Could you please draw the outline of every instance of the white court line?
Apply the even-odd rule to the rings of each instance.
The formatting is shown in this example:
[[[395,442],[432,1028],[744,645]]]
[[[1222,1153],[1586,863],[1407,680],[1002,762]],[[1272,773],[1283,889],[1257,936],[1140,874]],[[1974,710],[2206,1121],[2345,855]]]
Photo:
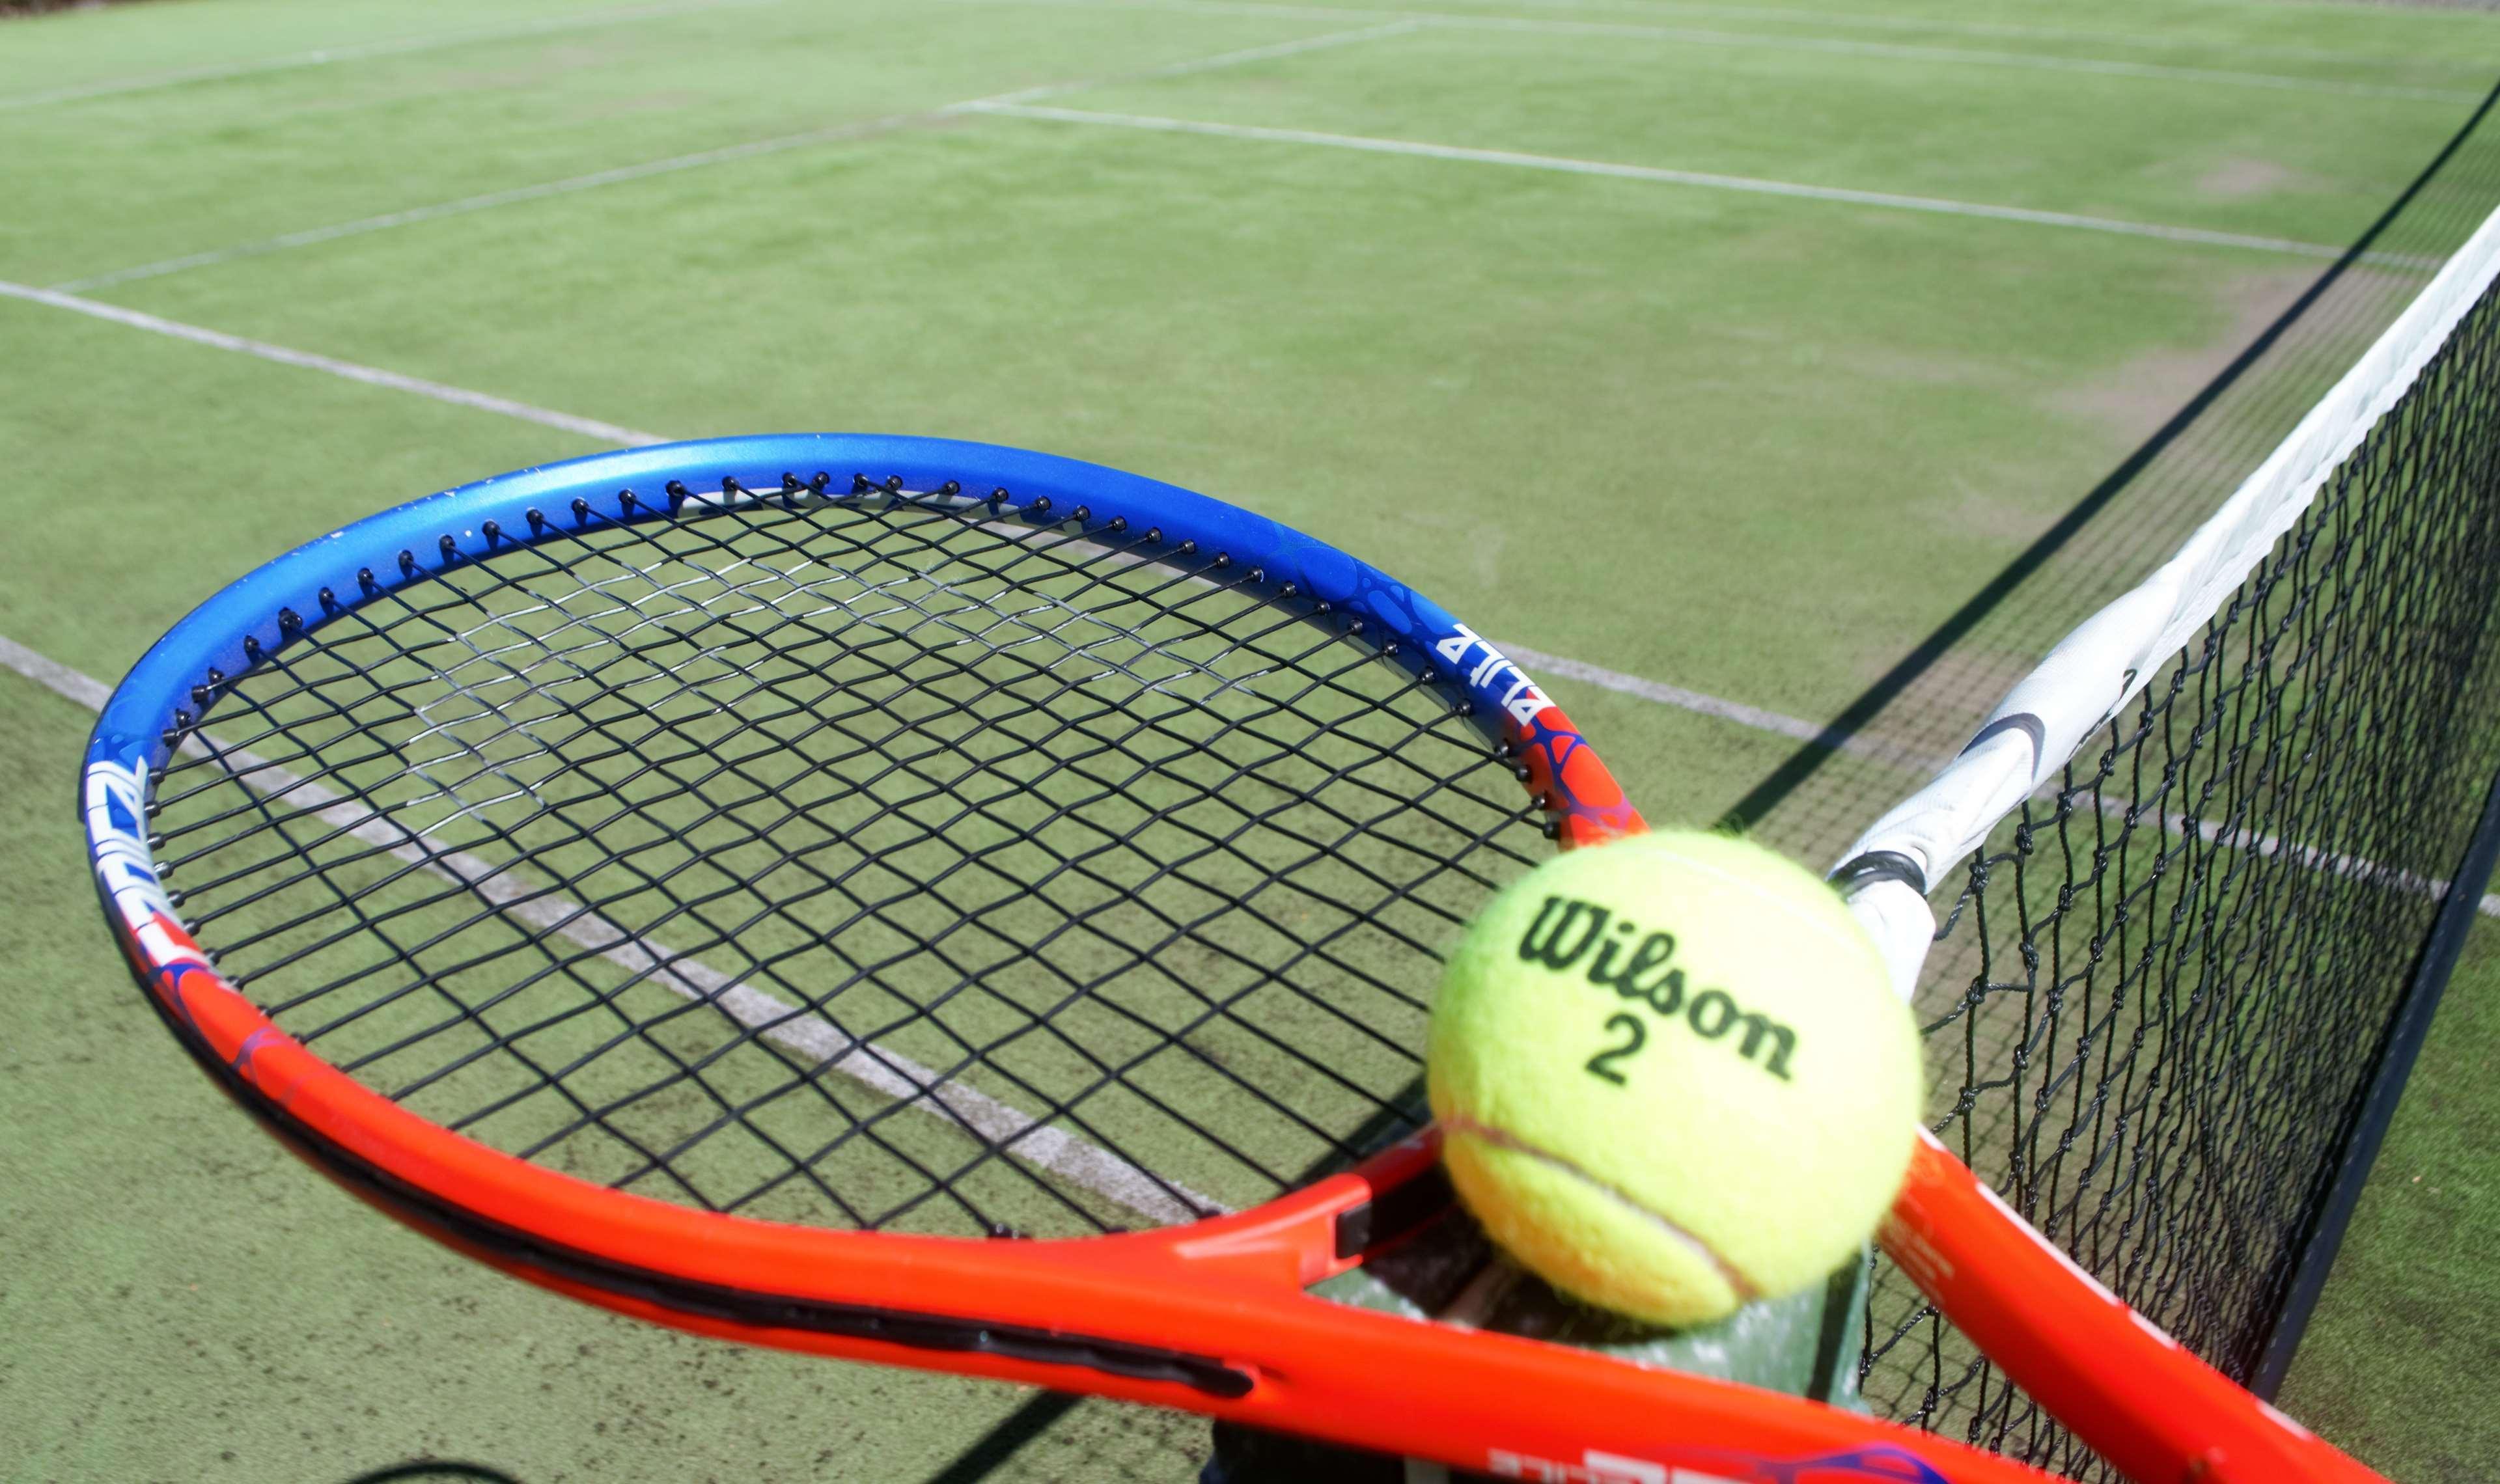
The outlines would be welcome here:
[[[16,297],[189,342],[579,434],[623,446],[646,446],[671,441],[665,437],[320,355],[296,350],[68,295],[0,280],[0,297]],[[1760,709],[1518,646],[1505,646],[1508,653],[1552,674],[1606,689],[1883,761],[1900,761],[1931,772],[1936,761]],[[27,666],[51,663],[0,638],[0,660],[58,689],[77,674],[58,668],[41,674]]]
[[[411,866],[468,889],[500,914],[598,955],[633,976],[714,1008],[760,1036],[890,1098],[962,1124],[997,1150],[1050,1171],[1162,1225],[1184,1223],[1227,1208],[1176,1182],[1158,1180],[1131,1162],[888,1048],[851,1037],[820,1012],[795,1005],[615,923],[592,907],[532,883],[471,852],[448,849],[364,805],[242,748],[217,748],[228,775],[252,792],[310,815]],[[0,636],[0,663],[91,710],[100,710],[111,695],[105,684]],[[194,738],[183,751],[205,758],[209,749]]]
[[[216,331],[51,290],[0,280],[0,296],[46,305],[183,341],[468,408],[492,412],[622,445],[643,446],[668,441],[658,436],[491,395]]]
[[[512,205],[920,125],[970,113],[991,104],[1022,103],[1111,83],[1187,75],[1410,33],[1423,22],[1392,22],[1221,53],[1111,78],[1069,81],[655,160],[283,234],[252,242],[165,259],[55,283],[52,290],[75,294],[322,243]]]
[[[0,281],[0,293],[210,346],[508,416],[624,445],[644,445],[666,441],[662,436],[163,318],[65,293]],[[1550,675],[1888,764],[1931,771],[1937,762],[1908,748],[1732,701],[1520,646],[1505,646],[1513,655]],[[1392,152],[1424,153],[1609,174],[1723,183],[1728,179],[1575,161],[1332,136],[1149,120],[1189,131],[1289,138],[1297,142],[1352,143],[1356,148],[1393,146]],[[1140,76],[1171,76],[1409,32],[1414,24],[1401,22],[1261,47],[1159,68]],[[1117,116],[1031,108],[1003,100],[1040,97],[1096,84],[1080,82],[1046,85],[934,111],[1018,114],[1094,121],[1123,121]],[[1777,193],[1951,207],[1975,214],[2014,214],[2018,218],[2090,223],[2093,219],[1944,203],[1743,181]],[[77,699],[73,685],[95,683],[0,638],[0,659]],[[2196,232],[2189,240],[2266,243]],[[2257,850],[2268,855],[2283,847],[2260,840]],[[2146,232],[2139,224],[2111,223],[2107,226]]]
[[[58,694],[88,710],[100,712],[110,699],[111,688],[103,682],[0,636],[0,664]]]
[[[2140,62],[1808,37],[1782,37],[1622,23],[1449,16],[1435,19],[1435,28],[1574,34],[1682,42],[1714,47],[1764,49],[1962,65],[2109,76],[2146,80],[2347,96],[2471,104],[2481,102],[2484,91],[2381,83]]]
[[[1368,26],[1250,48],[1109,78],[1056,83],[949,106],[947,112],[970,111],[992,103],[1017,102],[1121,83],[1193,75],[1234,66],[1413,33],[1430,25],[1426,20],[1402,17]]]
[[[626,446],[645,446],[671,441],[662,435],[636,430],[325,356],[276,346],[65,294],[0,280],[0,297],[15,297],[181,340],[551,427]],[[1938,761],[1890,745],[1732,701],[1523,647],[1505,646],[1506,652],[1548,673],[1606,689],[1865,757],[1932,771]],[[26,666],[51,663],[0,638],[0,660],[59,689],[52,678]],[[75,676],[75,673],[53,667],[59,676]]]
[[[2386,99],[2470,104],[2482,101],[2484,90],[2385,83],[2114,59],[1795,35],[1736,32],[1631,22],[1586,21],[1459,13],[1304,5],[1267,5],[1233,0],[957,0],[976,5],[1018,4],[1041,8],[1148,10],[1237,16],[1266,13],[1335,18],[1407,16],[1433,30],[1472,30],[1676,42],[1708,47],[1793,51],[1903,61],[2122,77],[2151,81]]]
[[[16,297],[193,343],[582,435],[621,445],[643,446],[670,441],[664,436],[626,428],[503,398],[227,334],[83,299],[0,280],[0,297]],[[1519,645],[1502,644],[1506,653],[1544,674],[1878,762],[1931,775],[1942,761],[1900,745],[1723,698]],[[0,638],[0,661],[87,705],[90,701],[71,686],[96,686],[90,703],[100,709],[104,692],[99,684]]]
[[[2350,51],[2202,38],[2184,38],[1996,22],[1978,22],[1936,17],[1664,0],[1509,0],[1515,4],[1546,9],[1613,11],[1645,15],[1683,15],[1792,24],[1812,23],[1837,27],[1966,36],[1995,39],[2013,38],[2176,50],[2188,47],[2228,51],[2236,55],[2330,62],[2350,67],[2357,60]],[[2447,61],[2430,64],[2419,58],[2375,57],[2363,59],[2382,66],[2439,65],[2454,71],[2471,65]],[[1244,3],[1242,9],[1303,9],[1296,6],[1272,7]],[[2500,56],[2500,36],[2495,36],[2495,54]]]
[[[1717,718],[1750,728],[1919,773],[1931,773],[1950,760],[1923,751],[1759,708],[1523,646],[1495,642],[1509,657],[1533,670],[1539,677],[1560,676],[1668,707]]]
[[[968,106],[973,112],[1041,120],[1307,146],[1620,179],[1939,214],[1980,218],[2324,259],[2342,259],[2347,249],[2330,245],[1996,205],[1504,150],[1477,148],[1394,139],[1015,104],[987,103]],[[2437,260],[2399,254],[2362,253],[2360,261],[2413,269],[2437,267]]]
[[[302,69],[377,56],[408,54],[495,40],[601,28],[727,7],[751,7],[781,4],[784,0],[680,0],[671,3],[601,11],[507,25],[339,46],[274,57],[155,74],[27,93],[0,95],[0,112],[282,71]]]
[[[817,145],[863,137],[934,119],[944,110],[889,115],[631,165],[283,234],[245,244],[170,258],[56,283],[54,291],[81,293],[123,283],[418,223]]]

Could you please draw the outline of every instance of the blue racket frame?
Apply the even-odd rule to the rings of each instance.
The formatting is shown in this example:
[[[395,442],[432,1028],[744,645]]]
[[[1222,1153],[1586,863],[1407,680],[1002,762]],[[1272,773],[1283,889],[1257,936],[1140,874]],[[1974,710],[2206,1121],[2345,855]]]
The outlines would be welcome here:
[[[1094,529],[1124,519],[1133,530],[1159,531],[1167,544],[1219,556],[1272,590],[1289,584],[1345,619],[1378,627],[1393,658],[1450,683],[1489,741],[1524,742],[1545,754],[1554,779],[1546,807],[1564,835],[1622,833],[1622,799],[1611,787],[1588,788],[1570,763],[1583,744],[1543,690],[1500,651],[1430,599],[1373,567],[1290,527],[1175,485],[1069,458],[993,445],[919,437],[843,434],[779,434],[712,439],[604,453],[523,470],[441,492],[363,519],[276,558],[204,602],[156,643],[114,692],[93,734],[86,760],[141,774],[165,762],[172,729],[200,714],[219,687],[315,626],[451,566],[599,525],[674,519],[687,502],[767,501],[800,489],[865,497],[891,487],[922,493],[957,483],[967,498],[988,498],[1003,516]]]

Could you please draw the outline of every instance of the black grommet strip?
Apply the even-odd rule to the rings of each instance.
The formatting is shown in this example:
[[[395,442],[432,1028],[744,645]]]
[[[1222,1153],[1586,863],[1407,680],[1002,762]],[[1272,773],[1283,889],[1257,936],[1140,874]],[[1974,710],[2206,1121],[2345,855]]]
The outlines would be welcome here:
[[[1135,1379],[1179,1385],[1221,1399],[1240,1399],[1256,1385],[1252,1372],[1214,1357],[1077,1334],[954,1316],[827,1302],[732,1289],[617,1264],[478,1216],[394,1177],[300,1124],[198,1039],[196,1028],[176,1019],[153,984],[144,997],[177,1037],[226,1092],[297,1151],[340,1180],[462,1246],[580,1285],[650,1303],[665,1310],[751,1327],[811,1332],[945,1352],[989,1354],[1030,1363],[1069,1367]],[[150,973],[134,971],[146,985]]]
[[[1450,1207],[1455,1194],[1442,1169],[1435,1165],[1368,1202],[1339,1213],[1334,1222],[1334,1253],[1340,1259],[1353,1258],[1409,1233]]]
[[[1899,852],[1879,850],[1861,853],[1834,869],[1826,878],[1845,893],[1852,893],[1875,881],[1889,879],[1902,881],[1924,898],[1930,888],[1923,871],[1913,858]]]

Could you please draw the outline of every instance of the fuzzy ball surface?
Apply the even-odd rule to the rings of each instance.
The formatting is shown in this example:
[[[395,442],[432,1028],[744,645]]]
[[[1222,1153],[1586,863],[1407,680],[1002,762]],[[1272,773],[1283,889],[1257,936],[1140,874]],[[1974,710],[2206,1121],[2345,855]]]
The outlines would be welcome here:
[[[1472,924],[1447,965],[1430,1027],[1427,1084],[1452,1183],[1492,1237],[1525,1266],[1575,1298],[1661,1325],[1683,1327],[1721,1318],[1749,1301],[1790,1294],[1828,1275],[1873,1232],[1904,1177],[1924,1099],[1920,1037],[1873,944],[1824,880],[1773,851],[1729,837],[1666,831],[1563,853],[1505,889]]]

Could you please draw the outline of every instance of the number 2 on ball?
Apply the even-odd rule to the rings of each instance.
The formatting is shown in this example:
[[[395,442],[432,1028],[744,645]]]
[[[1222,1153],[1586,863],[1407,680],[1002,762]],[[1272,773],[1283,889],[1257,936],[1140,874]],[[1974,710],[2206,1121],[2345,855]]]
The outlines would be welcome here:
[[[1592,1074],[1617,1085],[1624,1085],[1626,1079],[1623,1074],[1613,1070],[1610,1064],[1637,1052],[1646,1041],[1646,1029],[1644,1024],[1637,1016],[1625,1012],[1610,1016],[1604,1026],[1610,1031],[1620,1028],[1628,1038],[1622,1045],[1606,1047],[1591,1058],[1584,1069]]]

